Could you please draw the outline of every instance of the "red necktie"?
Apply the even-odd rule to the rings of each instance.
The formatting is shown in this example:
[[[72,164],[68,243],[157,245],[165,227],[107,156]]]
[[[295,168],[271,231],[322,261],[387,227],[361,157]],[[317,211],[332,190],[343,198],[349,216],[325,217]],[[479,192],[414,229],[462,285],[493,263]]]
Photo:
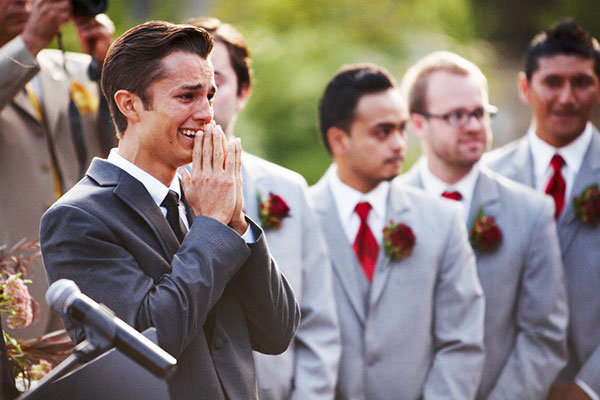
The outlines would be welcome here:
[[[550,164],[554,172],[547,184],[545,191],[545,193],[550,195],[554,198],[555,206],[555,218],[557,221],[564,206],[566,186],[565,181],[561,173],[561,169],[565,162],[563,158],[559,154],[555,154],[551,160]]]
[[[441,196],[445,198],[457,201],[459,201],[462,199],[462,195],[457,191],[451,191],[453,192],[446,191],[444,192],[443,192]]]
[[[356,205],[355,210],[360,219],[360,226],[353,245],[353,248],[358,259],[368,280],[371,281],[375,270],[379,249],[379,247],[371,230],[368,225],[367,221],[368,215],[371,209],[371,205],[367,202],[361,202]]]

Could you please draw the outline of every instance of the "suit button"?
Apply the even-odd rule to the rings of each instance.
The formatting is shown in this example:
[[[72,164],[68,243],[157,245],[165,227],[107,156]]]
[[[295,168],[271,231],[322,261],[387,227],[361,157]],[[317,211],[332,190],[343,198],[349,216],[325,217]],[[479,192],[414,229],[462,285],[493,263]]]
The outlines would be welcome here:
[[[216,338],[214,343],[214,347],[218,350],[222,349],[224,345],[224,341],[222,339],[218,338]]]

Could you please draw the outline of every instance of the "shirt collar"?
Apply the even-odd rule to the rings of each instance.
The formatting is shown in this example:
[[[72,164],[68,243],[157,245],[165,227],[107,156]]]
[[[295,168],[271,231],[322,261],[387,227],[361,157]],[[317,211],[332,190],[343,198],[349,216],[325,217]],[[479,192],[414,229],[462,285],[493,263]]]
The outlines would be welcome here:
[[[355,189],[341,181],[337,173],[337,166],[333,163],[327,172],[333,195],[337,205],[340,216],[343,221],[348,221],[353,214],[357,203],[365,201],[369,202],[377,218],[383,220],[385,217],[387,201],[390,184],[387,180],[382,182],[375,188],[367,193],[363,193]]]
[[[181,200],[181,191],[179,179],[173,179],[169,188],[153,176],[140,168],[136,165],[127,160],[119,154],[117,148],[112,148],[108,156],[107,161],[120,168],[142,183],[151,196],[155,203],[160,206],[167,194],[169,190],[175,191]]]
[[[587,149],[591,141],[593,134],[592,124],[589,121],[584,131],[581,135],[572,142],[565,146],[558,148],[552,146],[537,136],[534,127],[530,127],[528,131],[528,135],[534,166],[535,174],[537,177],[542,176],[549,167],[550,161],[556,153],[560,154],[565,161],[566,165],[573,171],[578,171],[580,168]]]
[[[428,193],[440,197],[444,191],[458,191],[461,195],[463,199],[470,203],[479,174],[479,169],[477,165],[474,165],[470,172],[460,180],[454,184],[450,185],[440,179],[429,170],[426,157],[422,157],[418,166],[424,188]]]

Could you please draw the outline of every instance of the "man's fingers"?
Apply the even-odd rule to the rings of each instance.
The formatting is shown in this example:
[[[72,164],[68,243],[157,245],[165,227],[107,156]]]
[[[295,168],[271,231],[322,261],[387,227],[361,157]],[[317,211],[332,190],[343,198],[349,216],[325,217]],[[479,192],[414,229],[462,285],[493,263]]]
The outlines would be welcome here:
[[[203,171],[208,171],[212,170],[212,158],[213,148],[212,144],[213,140],[212,141],[213,135],[213,126],[210,124],[206,124],[204,134],[202,140],[202,156],[201,167]]]
[[[181,168],[180,167],[181,177],[181,183],[183,191],[187,198],[188,191],[191,185],[191,176],[187,169],[185,167]]]
[[[241,162],[242,154],[241,141],[239,138],[235,138],[237,139],[234,139],[235,149],[235,169],[236,177],[241,184],[242,179],[241,168]]]
[[[192,157],[192,173],[196,173],[200,171],[202,164],[201,165],[202,159],[202,145],[203,137],[205,136],[204,132],[197,132],[194,139]]]
[[[227,173],[235,176],[236,161],[236,157],[235,154],[236,150],[235,141],[238,139],[233,139],[231,140],[230,140],[227,146],[227,152],[228,156],[226,160],[225,169]]]
[[[221,138],[221,143],[223,150],[225,153],[223,161],[222,168],[225,169],[225,163],[227,159],[229,152],[227,151],[228,147],[228,142],[227,138],[220,125],[216,125],[217,130],[222,133]]]
[[[227,151],[224,145],[224,134],[219,126],[215,126],[213,129],[214,136],[213,134],[213,168],[223,170],[225,156]]]

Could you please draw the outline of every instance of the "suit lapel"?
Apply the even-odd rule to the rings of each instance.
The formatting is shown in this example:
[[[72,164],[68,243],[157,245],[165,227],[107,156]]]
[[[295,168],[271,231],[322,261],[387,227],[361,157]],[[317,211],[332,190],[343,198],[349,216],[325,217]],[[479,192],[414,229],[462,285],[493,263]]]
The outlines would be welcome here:
[[[41,98],[46,99],[51,99],[51,101],[46,101],[42,106],[48,132],[54,137],[63,134],[70,135],[70,132],[59,132],[61,110],[68,110],[69,100],[68,93],[65,93],[64,84],[64,80],[70,81],[62,69],[54,68],[44,68],[39,72],[40,83],[42,94]]]
[[[259,204],[258,197],[259,193],[263,201],[270,194],[265,191],[262,184],[264,180],[264,175],[254,165],[251,158],[243,154],[242,159],[243,199],[244,197],[244,213],[249,216],[252,220],[260,222],[259,213]]]
[[[366,306],[364,301],[360,283],[357,275],[354,271],[361,271],[361,268],[347,240],[346,235],[340,222],[335,202],[325,175],[314,188],[316,196],[313,198],[316,212],[321,221],[321,225],[327,244],[333,268],[346,294],[362,323],[366,321]]]
[[[535,181],[532,154],[530,150],[528,137],[526,136],[519,141],[513,158],[506,172],[501,174],[511,179],[526,185],[535,189]]]
[[[161,245],[161,248],[166,259],[170,262],[172,258],[172,255],[176,253],[179,247],[179,243],[174,233],[170,227],[166,219],[143,185],[137,180],[127,173],[107,161],[95,158],[87,171],[87,175],[103,186],[112,185],[116,186],[112,192],[148,223]]]
[[[37,123],[41,125],[41,121],[39,120],[37,112],[34,109],[30,102],[27,94],[21,90],[17,94],[12,100],[12,102],[15,106],[21,110],[29,117]]]
[[[566,200],[565,208],[558,221],[558,232],[562,254],[566,254],[578,230],[581,228],[582,224],[576,217],[572,201],[574,197],[578,196],[591,184],[600,184],[600,135],[594,127],[594,130],[591,141],[582,163],[579,171],[576,175],[571,193],[570,198]]]
[[[499,214],[502,212],[499,190],[496,183],[489,177],[489,173],[485,167],[479,167],[479,174],[474,189],[468,217],[467,231],[469,231],[473,224],[476,216],[480,208],[483,207],[484,213],[486,215],[491,216],[497,219]]]
[[[391,181],[386,210],[385,226],[392,220],[396,223],[405,223],[410,226],[412,221],[407,221],[408,213],[411,207],[411,202],[402,190],[402,185],[398,179]],[[407,260],[391,261],[385,253],[383,243],[380,243],[380,251],[378,265],[376,272],[373,279],[370,296],[370,306],[374,305],[381,295],[389,279],[392,269],[403,267]]]

